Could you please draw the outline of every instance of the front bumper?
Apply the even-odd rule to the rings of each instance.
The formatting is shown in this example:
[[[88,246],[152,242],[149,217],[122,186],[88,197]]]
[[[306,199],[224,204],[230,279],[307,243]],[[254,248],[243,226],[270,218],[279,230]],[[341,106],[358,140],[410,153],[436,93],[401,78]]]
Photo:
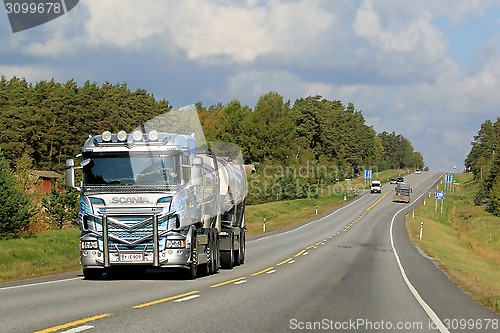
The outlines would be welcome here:
[[[137,266],[166,267],[187,267],[191,264],[190,249],[186,248],[180,249],[166,249],[162,251],[159,251],[159,265],[154,265],[154,256],[153,252],[133,252],[125,251],[115,252],[109,252],[109,260],[105,265],[104,255],[102,251],[98,250],[80,250],[80,257],[81,263],[84,268],[90,268],[120,266]]]

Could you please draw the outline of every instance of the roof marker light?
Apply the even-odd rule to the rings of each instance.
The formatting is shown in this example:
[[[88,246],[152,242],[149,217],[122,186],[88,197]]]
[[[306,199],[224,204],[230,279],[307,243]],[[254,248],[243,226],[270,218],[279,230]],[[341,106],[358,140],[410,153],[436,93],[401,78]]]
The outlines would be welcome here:
[[[117,139],[120,141],[125,141],[127,138],[127,134],[126,132],[122,130],[123,131],[119,131],[117,135]]]
[[[158,132],[155,130],[151,130],[148,134],[148,136],[149,140],[153,141],[157,141],[158,139]]]
[[[141,141],[143,138],[143,133],[141,131],[137,130],[135,131],[134,131],[132,136],[133,136],[134,141]]]
[[[108,142],[111,140],[112,136],[111,132],[109,131],[104,131],[101,135],[103,141]]]

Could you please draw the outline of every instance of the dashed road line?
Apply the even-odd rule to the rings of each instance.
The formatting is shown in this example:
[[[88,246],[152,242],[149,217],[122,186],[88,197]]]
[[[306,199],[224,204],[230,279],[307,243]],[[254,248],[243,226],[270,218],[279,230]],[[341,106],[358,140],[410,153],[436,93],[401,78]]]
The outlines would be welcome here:
[[[265,269],[255,273],[251,274],[251,276],[256,276],[260,275],[264,273],[266,273],[274,269],[274,267],[269,267]]]
[[[247,278],[245,277],[241,277],[239,278],[238,278],[226,281],[213,285],[210,286],[210,288],[215,288],[229,284],[244,280]]]
[[[200,292],[196,290],[194,291],[193,291],[177,295],[149,302],[137,305],[132,307],[134,309],[139,309],[153,305],[174,300],[181,298],[199,293]]]
[[[71,322],[64,324],[56,326],[39,331],[35,332],[36,333],[47,333],[61,331],[59,330],[65,329],[83,324],[100,319],[110,316],[112,315],[110,314],[100,314],[102,315],[98,315]]]

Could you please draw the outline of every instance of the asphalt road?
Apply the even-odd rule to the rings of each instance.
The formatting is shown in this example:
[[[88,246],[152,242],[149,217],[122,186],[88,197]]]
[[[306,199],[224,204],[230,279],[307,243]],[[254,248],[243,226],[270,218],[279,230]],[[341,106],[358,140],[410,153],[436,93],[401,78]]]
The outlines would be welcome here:
[[[247,239],[247,258],[245,264],[230,270],[221,270],[218,274],[193,280],[183,280],[175,274],[161,272],[97,281],[84,280],[80,271],[53,277],[0,284],[0,332],[185,332],[279,332],[302,331],[369,332],[500,332],[500,318],[473,301],[455,286],[433,262],[419,253],[409,240],[403,221],[417,201],[427,197],[439,175],[430,173],[408,176],[407,180],[413,188],[411,204],[391,203],[393,185],[384,185],[382,194],[365,194],[328,215],[294,229]]]

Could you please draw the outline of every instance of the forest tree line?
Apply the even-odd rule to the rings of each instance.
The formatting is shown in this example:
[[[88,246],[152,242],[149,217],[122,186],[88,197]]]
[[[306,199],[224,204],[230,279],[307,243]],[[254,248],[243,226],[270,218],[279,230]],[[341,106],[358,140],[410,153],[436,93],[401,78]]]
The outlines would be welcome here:
[[[500,117],[494,122],[487,120],[482,124],[478,133],[474,138],[471,149],[465,160],[465,170],[473,173],[475,180],[479,182],[479,188],[475,198],[476,205],[485,205],[488,211],[497,216],[500,216]]]
[[[292,103],[274,91],[261,96],[254,108],[243,105],[237,100],[205,107],[200,103],[196,104],[207,140],[237,143],[241,148],[245,162],[256,165],[260,170],[273,170],[273,176],[264,179],[260,173],[250,179],[249,204],[278,200],[317,196],[317,188],[340,179],[359,176],[365,168],[373,168],[377,170],[406,168],[411,169],[424,167],[423,155],[415,151],[410,141],[400,134],[384,132],[377,134],[373,127],[366,124],[362,111],[356,110],[353,102],[347,105],[317,96],[301,98]],[[25,204],[26,184],[22,184],[30,170],[42,170],[63,173],[66,159],[76,157],[89,134],[98,134],[105,130],[116,132],[124,129],[130,131],[141,126],[148,120],[172,110],[169,100],[158,100],[143,89],[130,90],[125,82],[120,84],[105,83],[101,85],[87,81],[79,87],[73,79],[61,84],[53,80],[31,83],[16,77],[9,79],[1,76],[0,83],[0,195],[12,198],[13,208]],[[40,212],[51,215],[48,220],[57,221],[56,226],[60,227],[73,219],[77,196],[55,191],[48,196],[37,200],[38,204],[30,204],[35,210],[12,215],[3,205],[5,219],[0,228],[0,237],[14,237],[17,231],[31,228],[28,220],[39,219]],[[288,171],[305,167],[312,168],[328,166],[329,171],[312,172],[298,176]],[[265,186],[274,187],[273,192],[251,191]],[[287,172],[274,172],[285,167]],[[11,184],[13,179],[17,179],[19,184]],[[38,205],[43,205],[46,209],[39,209]],[[11,231],[10,226],[18,226]],[[298,190],[289,191],[292,187]]]
[[[208,140],[238,143],[242,149],[246,163],[280,163],[285,165],[320,160],[358,172],[357,168],[363,165],[375,166],[380,170],[392,168],[424,168],[423,156],[414,150],[411,142],[400,134],[383,132],[378,135],[373,128],[367,125],[361,111],[355,109],[351,102],[346,106],[339,101],[330,101],[316,95],[296,100],[293,105],[277,93],[271,92],[262,96],[253,109],[234,100],[225,105],[219,104],[206,108],[198,103],[202,125]],[[126,83],[116,84],[105,83],[100,86],[88,81],[79,87],[73,79],[65,83],[58,83],[53,80],[32,84],[23,79],[14,77],[9,80],[2,76],[0,80],[0,147],[9,163],[14,167],[16,160],[27,154],[33,159],[35,169],[44,170],[63,171],[65,159],[75,157],[89,134],[98,134],[105,130],[118,131],[123,129],[130,130],[142,125],[146,121],[171,110],[172,106],[165,100],[157,100],[143,89],[131,91]]]

